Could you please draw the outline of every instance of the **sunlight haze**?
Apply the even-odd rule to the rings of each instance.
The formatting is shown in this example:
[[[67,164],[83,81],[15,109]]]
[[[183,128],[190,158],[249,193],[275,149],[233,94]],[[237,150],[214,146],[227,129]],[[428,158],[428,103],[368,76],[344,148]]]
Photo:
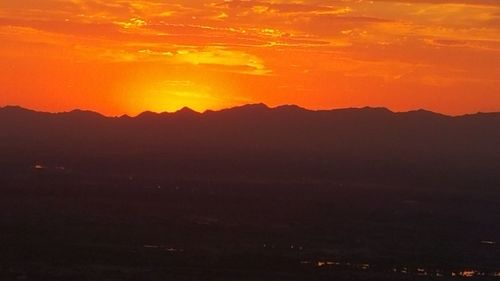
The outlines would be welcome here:
[[[376,106],[402,111],[422,108],[448,114],[458,114],[500,110],[500,2],[491,0],[473,0],[329,1],[314,0],[294,1],[197,1],[123,0],[119,1],[89,0],[4,0],[0,5],[0,105],[19,105],[38,110],[61,111],[79,108],[94,110],[108,115],[137,114],[143,111],[174,111],[185,106],[201,111],[262,102],[271,106],[293,104],[312,109]]]

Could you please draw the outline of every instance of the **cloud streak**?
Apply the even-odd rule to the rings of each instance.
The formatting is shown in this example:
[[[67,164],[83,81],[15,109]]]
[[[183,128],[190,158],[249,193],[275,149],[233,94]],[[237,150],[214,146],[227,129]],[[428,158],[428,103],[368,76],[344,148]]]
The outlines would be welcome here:
[[[120,85],[121,78],[145,84],[151,76],[164,82],[162,75],[169,75],[173,81],[190,81],[200,73],[210,76],[211,81],[197,82],[217,85],[219,94],[206,93],[216,100],[231,100],[229,92],[233,91],[249,100],[263,101],[270,104],[295,103],[314,108],[363,105],[387,105],[397,110],[424,107],[450,113],[492,109],[488,104],[500,105],[498,76],[500,78],[500,2],[490,0],[418,0],[330,1],[322,0],[286,1],[271,0],[181,1],[135,0],[19,0],[4,2],[0,7],[0,57],[13,63],[19,77],[38,71],[36,66],[44,62],[50,70],[51,60],[57,60],[63,68],[78,69],[81,65],[94,64],[102,67],[104,83]],[[442,104],[431,104],[421,96],[405,96],[411,103],[403,102],[397,92],[404,91],[405,86],[441,96]],[[480,91],[487,97],[485,102],[459,105],[455,97],[466,95],[465,90],[472,92]],[[5,81],[2,91],[11,90],[20,83]],[[0,99],[0,103],[15,102],[13,96]],[[117,86],[114,96],[127,91]],[[123,94],[125,99],[141,93],[137,92]],[[457,104],[453,109],[446,108],[447,101]],[[0,73],[5,77],[10,76],[11,69]],[[64,91],[52,85],[53,91]],[[293,83],[299,84],[294,92]],[[114,73],[126,72],[123,76]]]

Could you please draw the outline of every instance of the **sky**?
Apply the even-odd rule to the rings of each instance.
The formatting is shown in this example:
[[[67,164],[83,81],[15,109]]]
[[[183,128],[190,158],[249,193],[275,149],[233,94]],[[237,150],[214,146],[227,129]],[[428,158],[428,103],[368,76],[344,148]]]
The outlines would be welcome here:
[[[270,106],[294,104],[311,109],[324,109],[354,107],[386,107],[395,111],[425,109],[452,115],[500,110],[500,0],[329,0],[280,1],[276,0],[171,1],[167,0],[0,0],[0,105],[17,105],[38,110],[56,112],[79,108],[97,111],[107,115],[137,114],[143,111],[174,111],[186,106],[198,111],[225,108],[248,103],[264,103]]]

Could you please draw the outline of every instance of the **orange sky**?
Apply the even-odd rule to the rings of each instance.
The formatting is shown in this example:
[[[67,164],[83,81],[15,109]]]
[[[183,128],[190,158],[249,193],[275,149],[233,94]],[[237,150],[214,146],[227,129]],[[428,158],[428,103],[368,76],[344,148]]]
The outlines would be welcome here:
[[[263,102],[269,105],[295,104],[314,109],[372,106],[383,106],[398,111],[422,108],[449,114],[460,114],[481,111],[500,111],[500,0],[372,0],[236,1],[105,0],[1,0],[0,8],[0,106],[12,104],[45,111],[63,111],[78,108],[94,110],[108,115],[135,114],[145,110],[173,111],[185,105],[197,110],[216,109],[247,103]]]

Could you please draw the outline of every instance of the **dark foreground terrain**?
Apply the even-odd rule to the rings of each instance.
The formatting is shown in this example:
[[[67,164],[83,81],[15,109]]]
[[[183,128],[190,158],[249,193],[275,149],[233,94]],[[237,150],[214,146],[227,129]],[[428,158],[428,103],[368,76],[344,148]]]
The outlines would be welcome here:
[[[500,118],[496,113],[451,118],[427,112],[395,113],[380,109],[310,112],[293,107],[270,109],[258,105],[225,111],[201,114],[185,111],[166,116],[146,113],[138,117],[107,118],[88,112],[56,114],[39,113],[17,108],[0,108],[0,280],[218,280],[222,281],[249,280],[500,280]]]
[[[172,181],[160,178],[108,178],[85,183],[86,179],[34,169],[25,186],[5,185],[0,202],[0,277],[4,280],[22,279],[27,280],[333,280],[406,280],[438,278],[447,280],[454,274],[484,274],[493,280],[500,272],[500,247],[496,242],[500,235],[500,197],[498,192],[475,192],[446,188],[438,191],[420,188],[340,182],[331,182],[182,180]]]

